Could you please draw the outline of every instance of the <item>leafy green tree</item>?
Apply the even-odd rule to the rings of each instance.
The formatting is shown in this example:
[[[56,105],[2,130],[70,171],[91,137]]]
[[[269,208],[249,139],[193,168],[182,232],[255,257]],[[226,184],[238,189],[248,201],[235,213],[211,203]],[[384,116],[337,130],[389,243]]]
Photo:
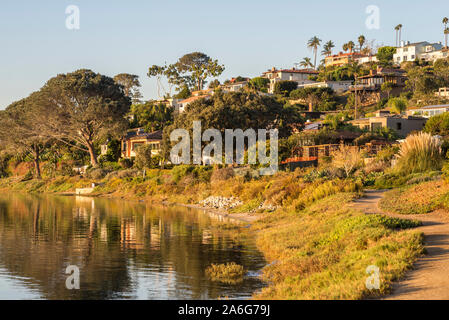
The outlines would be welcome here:
[[[396,52],[396,48],[394,47],[386,46],[378,49],[377,57],[379,65],[383,67],[387,67],[392,65],[393,63],[393,57]]]
[[[162,66],[153,65],[153,66],[149,68],[148,77],[157,77],[159,78],[163,76],[167,78],[169,84],[177,86],[179,88],[186,86],[191,90],[202,90],[207,82],[207,79],[211,77],[217,77],[221,75],[225,69],[224,66],[219,64],[218,60],[214,60],[204,53],[198,52],[193,52],[183,56],[174,64]]]
[[[143,169],[147,168],[149,169],[153,168],[158,165],[158,157],[152,155],[152,149],[151,145],[143,145],[138,148],[136,153],[136,157],[134,161],[134,166],[139,169]]]
[[[183,86],[180,90],[175,96],[176,99],[186,99],[190,97],[191,96],[191,92],[188,86]]]
[[[273,97],[260,95],[256,93],[248,92],[234,92],[226,93],[219,91],[211,99],[201,99],[190,104],[186,111],[175,118],[173,125],[166,127],[164,130],[163,157],[167,158],[170,147],[169,137],[172,130],[182,128],[192,131],[193,121],[201,121],[202,128],[214,128],[221,131],[224,138],[225,129],[240,129],[244,130],[251,129],[268,129],[275,128],[279,129],[279,138],[290,136],[293,125],[302,125],[304,121],[297,109],[289,105],[284,106]]]
[[[264,92],[268,92],[269,84],[270,84],[270,80],[266,78],[262,77],[257,77],[250,80],[249,85],[251,88],[257,91]]]
[[[400,114],[406,110],[407,106],[407,100],[406,100],[403,98],[392,98],[388,101],[387,105],[393,113]]]
[[[290,93],[290,98],[295,99],[299,99],[304,101],[312,108],[320,111],[324,111],[335,110],[337,103],[335,95],[332,89],[328,88],[312,88],[302,88],[295,90]]]
[[[394,89],[394,85],[393,83],[388,81],[389,82],[384,82],[381,86],[381,90],[382,92],[386,92],[388,97],[388,99],[390,99],[390,95],[392,90]]]
[[[79,70],[72,73],[61,74],[49,80],[40,91],[36,103],[38,108],[36,121],[41,124],[41,132],[46,136],[73,146],[89,153],[91,165],[98,166],[97,154],[95,145],[106,137],[120,137],[126,129],[128,124],[124,116],[129,112],[130,100],[124,93],[123,87],[115,83],[112,78],[95,73],[90,70]]]
[[[220,81],[217,79],[214,80],[209,83],[209,84],[208,88],[210,89],[214,89],[219,87],[220,85]]]
[[[298,83],[294,81],[285,80],[283,81],[277,81],[274,87],[274,93],[277,94],[287,96],[289,96],[292,91],[298,88]]]
[[[122,74],[119,74],[114,77],[114,81],[118,84],[123,86],[125,95],[133,100],[133,102],[139,102],[142,97],[142,95],[139,89],[141,86],[139,79],[140,78],[136,75],[129,74],[125,73],[120,73]]]
[[[142,104],[138,104],[132,105],[130,113],[135,117],[132,124],[133,127],[143,127],[147,132],[151,132],[161,130],[166,126],[171,124],[173,120],[173,108],[166,106],[165,104],[152,102],[151,101]]]
[[[33,160],[35,171],[35,177],[41,180],[41,170],[40,165],[42,152],[49,140],[47,136],[41,130],[40,123],[36,121],[39,115],[35,106],[36,100],[36,92],[27,98],[21,100],[14,103],[7,107],[5,111],[0,111],[0,139],[8,151],[16,153],[23,153],[30,156]]]
[[[431,117],[427,122],[424,131],[431,134],[432,135],[438,135],[446,137],[449,136],[449,113],[444,113],[439,115]]]

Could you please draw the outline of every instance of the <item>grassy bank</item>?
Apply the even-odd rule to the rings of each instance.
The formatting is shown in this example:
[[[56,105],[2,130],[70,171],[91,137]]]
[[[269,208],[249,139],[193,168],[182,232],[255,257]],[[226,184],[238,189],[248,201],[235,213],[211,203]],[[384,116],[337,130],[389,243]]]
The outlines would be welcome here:
[[[285,211],[257,223],[256,227],[259,231],[257,242],[269,261],[274,263],[265,269],[264,277],[272,284],[255,297],[262,299],[361,299],[373,296],[380,296],[388,293],[392,282],[400,278],[423,252],[422,234],[409,229],[417,227],[420,223],[396,219],[392,219],[377,215],[365,215],[347,206],[357,196],[352,193],[339,193],[319,201],[301,211]],[[380,290],[371,291],[366,288],[365,283],[367,277],[366,270],[371,264],[380,268]]]
[[[358,179],[341,179],[318,175],[313,171],[280,172],[270,177],[251,178],[248,174],[236,175],[229,168],[219,169],[181,166],[171,170],[148,170],[144,179],[141,174],[131,170],[111,173],[99,179],[74,177],[61,177],[52,179],[21,181],[17,177],[0,180],[0,188],[25,192],[44,192],[57,193],[72,192],[77,188],[87,187],[93,182],[100,183],[94,190],[94,195],[189,204],[196,204],[209,196],[236,197],[243,203],[231,211],[236,212],[251,212],[262,215],[262,219],[253,224],[251,230],[255,232],[257,244],[270,264],[262,273],[269,286],[256,295],[256,299],[359,299],[387,294],[392,282],[402,276],[422,253],[422,234],[412,230],[418,223],[376,216],[367,216],[347,206],[362,193],[363,186]],[[381,290],[371,291],[366,289],[366,268],[372,265],[380,267]],[[264,211],[262,204],[277,208],[274,212]]]
[[[439,209],[449,209],[449,185],[442,180],[438,180],[411,185],[401,187],[390,191],[386,193],[380,204],[381,209],[387,212],[401,214],[426,214]]]

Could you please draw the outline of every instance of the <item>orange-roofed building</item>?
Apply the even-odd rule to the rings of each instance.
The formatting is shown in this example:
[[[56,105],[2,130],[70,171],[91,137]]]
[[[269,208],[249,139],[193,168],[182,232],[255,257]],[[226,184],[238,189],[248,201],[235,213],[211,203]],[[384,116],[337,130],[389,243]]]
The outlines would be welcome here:
[[[356,52],[348,53],[344,53],[340,52],[339,54],[326,57],[325,60],[325,65],[326,67],[339,66],[343,66],[353,62],[366,56],[364,55]]]

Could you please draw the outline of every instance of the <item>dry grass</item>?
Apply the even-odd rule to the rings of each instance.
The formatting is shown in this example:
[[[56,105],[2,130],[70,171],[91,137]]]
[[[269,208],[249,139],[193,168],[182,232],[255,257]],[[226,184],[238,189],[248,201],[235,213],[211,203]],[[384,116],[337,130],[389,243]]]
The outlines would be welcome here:
[[[431,171],[439,170],[442,168],[443,158],[441,147],[441,141],[427,133],[421,133],[409,136],[401,146],[399,153],[399,156],[396,169],[400,172],[408,174],[413,173]]]
[[[449,185],[441,180],[438,181],[433,181],[417,184],[418,185],[404,187],[387,192],[380,203],[380,207],[387,212],[402,214],[424,214],[429,213],[441,207],[446,207],[446,200],[449,193]]]
[[[389,292],[392,282],[402,276],[422,252],[422,234],[412,230],[402,230],[417,227],[419,223],[373,215],[369,216],[349,208],[347,205],[357,196],[351,193],[341,193],[326,198],[310,206],[301,212],[284,212],[273,215],[255,225],[258,230],[257,244],[265,254],[269,262],[275,262],[264,269],[264,277],[271,284],[254,298],[259,299],[360,299],[372,296],[380,296]],[[376,264],[381,270],[381,289],[376,291],[370,291],[365,287],[366,275],[366,267]]]

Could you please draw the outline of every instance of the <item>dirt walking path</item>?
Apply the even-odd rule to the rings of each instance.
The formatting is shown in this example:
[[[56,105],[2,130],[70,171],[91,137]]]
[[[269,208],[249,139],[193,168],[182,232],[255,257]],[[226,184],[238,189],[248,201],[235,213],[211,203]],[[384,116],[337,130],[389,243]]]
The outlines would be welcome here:
[[[384,298],[387,300],[449,300],[449,220],[446,213],[436,211],[430,214],[422,215],[401,215],[385,213],[380,210],[379,203],[386,191],[368,190],[365,197],[353,203],[353,207],[368,214],[383,214],[392,217],[423,221],[423,226],[417,229],[424,233],[425,240],[426,255],[416,262],[413,270],[409,271],[404,279],[394,284],[392,294]]]

